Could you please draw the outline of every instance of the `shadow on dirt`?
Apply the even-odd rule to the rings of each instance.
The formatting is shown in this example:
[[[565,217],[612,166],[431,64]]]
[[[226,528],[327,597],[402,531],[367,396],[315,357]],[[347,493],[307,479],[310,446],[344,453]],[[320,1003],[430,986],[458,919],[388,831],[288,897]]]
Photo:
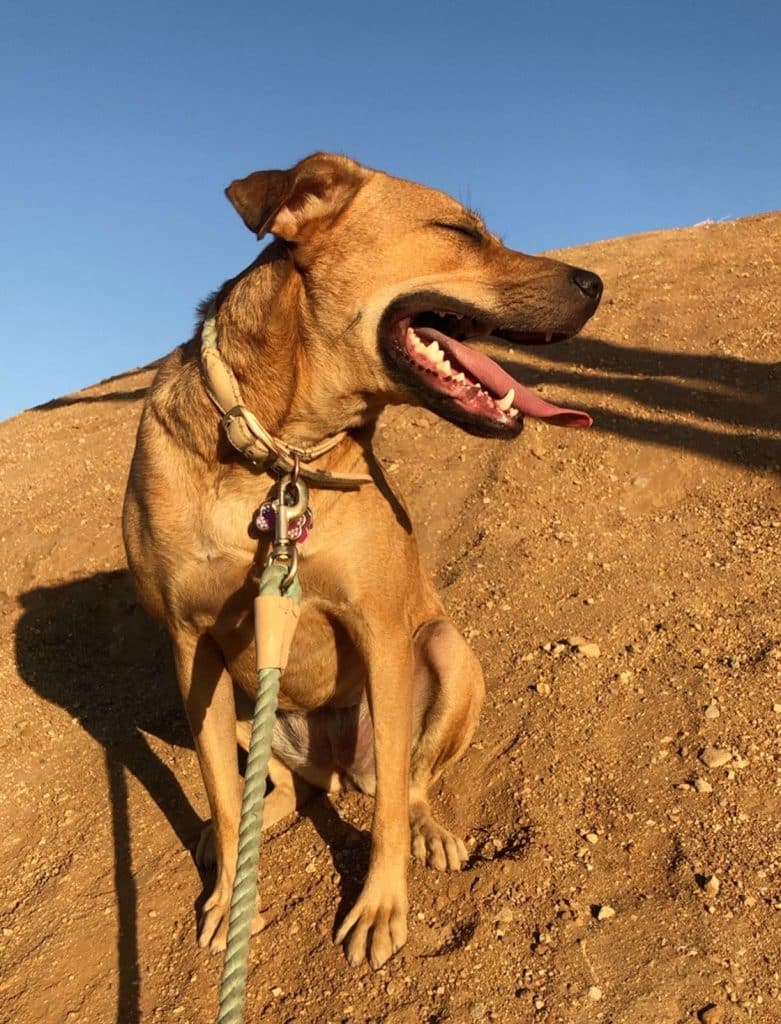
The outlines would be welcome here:
[[[96,395],[77,392],[50,400],[34,407],[30,411],[36,412],[47,411],[78,404],[101,403],[116,401],[134,401],[143,398],[148,390],[147,384],[131,390],[119,391]],[[99,387],[137,376],[142,373],[158,368],[163,360],[159,359],[143,366],[114,375],[99,382],[91,387]]]
[[[330,853],[338,879],[340,901],[334,918],[333,935],[337,932],[344,918],[355,903],[362,889],[368,871],[371,845],[371,833],[359,829],[341,817],[327,795],[317,795],[300,809],[301,816],[309,819]]]
[[[156,802],[184,846],[192,846],[201,824],[173,773],[152,750],[143,733],[150,733],[170,744],[193,746],[174,676],[167,635],[138,606],[127,571],[103,572],[86,579],[29,591],[20,599],[24,610],[16,628],[16,655],[22,677],[41,697],[66,709],[104,748],[115,852],[114,876],[118,908],[118,937],[119,982],[117,1024],[136,1024],[140,1021],[136,886],[131,861],[131,830],[128,810],[127,771],[133,774]]]
[[[144,386],[136,389],[97,395],[82,395],[78,394],[51,400],[41,405],[34,407],[33,411],[47,411],[78,404],[103,403],[125,401],[137,401],[144,397],[148,389]]]
[[[573,396],[564,401],[582,403],[593,412],[595,429],[646,442],[697,452],[729,463],[781,470],[781,437],[778,410],[781,405],[781,364],[746,360],[730,356],[668,352],[649,347],[626,347],[607,340],[583,336],[562,344],[515,350],[512,359],[501,360],[510,373],[529,385],[552,384],[566,388]],[[650,416],[641,418],[609,410],[609,396],[621,396],[650,410]],[[767,436],[752,436],[748,431],[764,431]],[[692,417],[710,422],[713,426],[693,422]],[[738,428],[724,431],[724,426]]]

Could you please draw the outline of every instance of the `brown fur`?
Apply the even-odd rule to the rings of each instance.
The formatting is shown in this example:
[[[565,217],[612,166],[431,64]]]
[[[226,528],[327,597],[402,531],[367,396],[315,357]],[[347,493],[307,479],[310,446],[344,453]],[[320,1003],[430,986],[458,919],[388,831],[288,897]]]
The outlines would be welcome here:
[[[447,617],[420,558],[406,513],[385,479],[372,451],[372,424],[387,403],[428,401],[389,369],[377,343],[386,308],[402,293],[428,291],[450,295],[482,311],[496,324],[574,333],[594,310],[571,283],[566,265],[509,250],[460,204],[442,193],[362,167],[347,158],[318,153],[289,171],[257,172],[226,190],[248,227],[277,236],[251,267],[222,287],[216,298],[219,348],[238,379],[245,403],[271,432],[292,443],[314,443],[345,429],[350,435],[318,463],[335,473],[366,472],[376,481],[356,492],[312,491],[316,527],[301,549],[302,616],[282,685],[271,775],[276,787],[266,804],[264,827],[293,809],[314,787],[329,789],[345,777],[375,796],[372,853],[363,892],[337,933],[352,963],[383,964],[406,940],[406,868],[409,851],[436,868],[458,869],[466,858],[465,845],[432,818],[427,799],[429,785],[469,745],[483,697],[483,676],[474,655]],[[140,424],[125,504],[124,533],[129,563],[143,604],[166,624],[172,638],[177,672],[212,812],[213,832],[198,847],[206,860],[213,845],[218,875],[200,926],[200,945],[224,949],[235,862],[241,788],[235,740],[246,741],[246,723],[256,683],[250,603],[268,547],[249,528],[259,503],[268,493],[273,480],[229,449],[201,380],[198,333],[166,359],[150,391]],[[478,233],[475,239],[442,225],[455,224]]]

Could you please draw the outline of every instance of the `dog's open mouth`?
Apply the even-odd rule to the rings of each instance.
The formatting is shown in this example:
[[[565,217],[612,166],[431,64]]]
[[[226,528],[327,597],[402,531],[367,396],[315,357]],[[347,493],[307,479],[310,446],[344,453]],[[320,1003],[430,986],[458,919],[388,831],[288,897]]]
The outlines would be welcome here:
[[[386,353],[395,367],[415,389],[427,391],[430,405],[440,414],[480,433],[513,435],[521,432],[524,415],[539,418],[557,426],[588,427],[593,420],[586,412],[554,405],[520,383],[491,358],[471,347],[475,342],[499,340],[519,345],[544,344],[566,339],[567,333],[502,329],[472,316],[446,311],[431,310],[392,317],[384,334]]]

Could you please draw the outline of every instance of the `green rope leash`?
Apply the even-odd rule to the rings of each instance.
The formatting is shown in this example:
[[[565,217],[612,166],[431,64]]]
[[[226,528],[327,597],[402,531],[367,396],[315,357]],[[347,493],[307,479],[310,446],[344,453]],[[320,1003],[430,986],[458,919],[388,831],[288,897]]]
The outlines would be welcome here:
[[[218,1024],[242,1024],[245,999],[252,920],[255,909],[267,772],[282,669],[271,667],[258,670],[258,686],[249,745],[241,812],[236,872],[230,908],[227,944],[220,986]],[[287,533],[288,519],[285,496],[291,478],[286,476],[280,484],[277,512],[277,542],[271,557],[261,577],[259,595],[291,598],[298,605],[301,601],[301,588],[296,575],[295,546],[289,543]],[[301,482],[291,484],[299,489],[299,504],[306,506],[306,488]]]

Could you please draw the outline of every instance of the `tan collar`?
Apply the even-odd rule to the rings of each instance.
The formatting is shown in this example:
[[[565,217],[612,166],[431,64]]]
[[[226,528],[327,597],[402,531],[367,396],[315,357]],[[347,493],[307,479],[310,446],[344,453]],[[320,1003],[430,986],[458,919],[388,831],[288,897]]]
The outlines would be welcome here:
[[[271,435],[259,422],[254,414],[243,405],[238,383],[232,370],[220,354],[217,341],[216,310],[213,305],[208,311],[201,330],[201,369],[207,393],[222,415],[222,426],[231,445],[256,466],[283,473],[292,471],[297,457],[301,464],[300,475],[312,485],[320,488],[353,490],[372,481],[372,477],[364,474],[349,474],[335,475],[326,470],[308,468],[307,464],[316,460],[338,445],[348,435],[343,430],[315,445],[299,448]]]

